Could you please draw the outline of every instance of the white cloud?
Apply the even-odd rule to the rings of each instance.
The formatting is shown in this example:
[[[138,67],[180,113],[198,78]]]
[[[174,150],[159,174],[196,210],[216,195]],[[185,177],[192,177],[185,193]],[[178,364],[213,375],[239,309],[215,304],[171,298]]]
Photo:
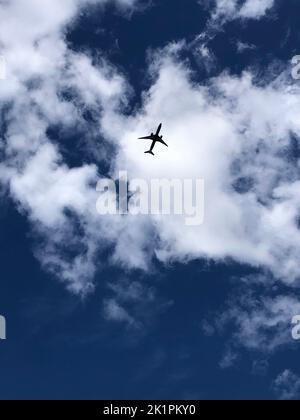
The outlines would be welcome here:
[[[169,307],[173,305],[173,301],[167,301],[158,296],[156,289],[152,286],[147,285],[147,283],[140,281],[123,278],[124,279],[113,280],[107,284],[110,295],[110,297],[104,300],[103,307],[103,313],[105,318],[110,321],[125,323],[130,327],[140,334],[149,329],[158,317],[161,314],[166,311]]]
[[[216,4],[214,13],[213,18],[215,20],[219,19],[228,20],[233,20],[238,18],[247,19],[259,19],[265,15],[275,4],[275,0],[244,0],[241,2],[238,0],[216,0]]]
[[[238,358],[238,354],[235,352],[230,348],[228,348],[223,355],[221,360],[219,363],[220,368],[224,370],[227,369],[232,368],[237,362]]]
[[[22,173],[15,175],[11,180],[10,186],[12,195],[21,202],[24,207],[29,209],[30,216],[33,221],[41,223],[46,227],[58,226],[62,224],[65,218],[64,209],[68,209],[79,215],[83,215],[89,212],[90,202],[94,199],[92,189],[89,189],[89,184],[96,180],[97,171],[95,166],[87,165],[80,168],[70,169],[60,161],[59,154],[53,145],[49,144],[45,144],[39,148],[37,152],[32,158],[27,161]],[[90,195],[88,198],[86,194]]]
[[[117,322],[126,323],[130,326],[133,327],[137,327],[137,325],[135,321],[129,314],[117,301],[113,299],[109,299],[104,302],[104,315],[107,320]]]
[[[256,294],[250,291],[246,292],[243,287],[236,296],[228,302],[228,307],[222,314],[217,316],[216,323],[220,332],[228,326],[232,326],[235,346],[241,346],[251,350],[269,353],[269,354],[281,347],[293,344],[291,333],[291,321],[294,315],[300,313],[300,302],[296,297],[283,295],[271,296],[267,297],[265,292],[260,289]]]
[[[256,48],[255,45],[246,43],[239,41],[237,43],[237,49],[239,53],[243,53],[245,51],[254,50]]]
[[[204,322],[204,326],[209,326],[210,335],[228,337],[226,345],[227,351],[219,366],[223,367],[222,363],[231,360],[230,355],[238,357],[243,354],[243,350],[249,350],[253,356],[259,360],[253,360],[252,373],[258,375],[264,375],[268,369],[268,361],[276,351],[284,349],[293,349],[295,345],[292,335],[292,320],[294,316],[300,313],[300,302],[294,288],[288,289],[280,286],[277,280],[267,275],[255,275],[245,278],[234,278],[234,290],[225,303],[224,307]],[[264,358],[260,359],[262,353]]]
[[[254,20],[259,20],[269,15],[276,3],[276,0],[197,0],[202,7],[208,8],[210,14],[210,18],[207,23],[204,31],[197,37],[193,43],[203,45],[207,48],[207,43],[215,37],[215,35],[224,29],[224,25],[229,22],[238,20],[244,22]]]
[[[92,109],[99,114],[99,121],[104,104],[107,112],[112,108],[119,105],[126,90],[126,84],[113,68],[103,60],[96,62],[86,54],[76,53],[68,48],[65,38],[66,27],[73,22],[83,7],[104,4],[109,0],[46,0],[42,2],[35,0],[13,0],[1,3],[0,52],[5,58],[7,80],[1,82],[0,99],[2,107],[6,107],[2,122],[6,127],[2,134],[3,141],[1,148],[5,158],[0,167],[1,181],[9,186],[9,192],[22,212],[26,212],[43,245],[34,251],[43,266],[59,277],[74,292],[84,294],[93,288],[93,279],[97,267],[96,254],[103,237],[108,244],[114,233],[110,233],[105,220],[101,225],[96,215],[95,203],[97,199],[95,189],[98,171],[96,165],[86,165],[76,168],[70,168],[64,161],[60,152],[61,144],[55,145],[48,136],[48,129],[52,126],[62,127],[62,133],[81,131],[91,141],[95,135],[95,127],[90,129],[82,116],[85,109]],[[125,7],[134,5],[134,0],[120,0],[115,3]],[[65,99],[65,91],[74,96],[75,100]],[[96,135],[99,139],[99,123]],[[79,143],[72,146],[77,149]]]
[[[241,262],[269,268],[277,276],[287,283],[293,283],[299,276],[297,255],[300,247],[298,224],[298,167],[287,159],[286,151],[290,146],[293,136],[300,135],[300,127],[297,115],[300,103],[300,92],[298,86],[291,86],[288,78],[283,74],[281,78],[260,86],[255,82],[251,74],[246,72],[240,78],[223,74],[212,80],[208,86],[198,85],[190,80],[189,70],[175,59],[166,57],[158,67],[158,77],[147,94],[140,113],[130,119],[116,118],[114,125],[105,123],[104,128],[110,137],[120,138],[120,152],[115,166],[117,171],[126,168],[130,178],[139,178],[148,180],[152,177],[188,179],[203,178],[205,182],[205,220],[203,226],[188,228],[180,217],[148,217],[149,230],[154,228],[159,240],[155,248],[156,255],[161,261],[179,260],[184,261],[195,258],[223,260],[229,257]],[[145,144],[136,140],[139,135],[153,130],[158,121],[164,121],[163,129],[170,147],[159,150],[159,157],[151,160],[144,156]],[[133,246],[146,250],[139,257],[141,267],[145,265],[149,250],[143,246],[146,237],[139,231]],[[122,246],[117,259],[127,261],[131,254]],[[128,218],[128,230],[122,231],[125,237],[134,227],[137,218]]]
[[[257,82],[249,71],[236,78],[224,73],[204,84],[195,83],[188,67],[181,63],[175,52],[181,47],[174,44],[156,57],[150,70],[153,84],[144,95],[144,104],[132,117],[123,116],[120,104],[126,103],[128,88],[125,81],[112,66],[104,61],[96,62],[86,54],[72,52],[65,43],[64,32],[83,6],[92,2],[51,0],[45,5],[36,0],[14,1],[0,5],[6,23],[0,27],[1,52],[6,58],[8,76],[0,92],[1,103],[10,105],[5,116],[7,129],[3,136],[5,160],[1,165],[1,180],[9,186],[11,195],[21,210],[26,212],[34,227],[43,238],[44,246],[36,252],[44,266],[63,280],[72,291],[84,293],[93,287],[93,277],[100,263],[99,250],[114,245],[113,262],[131,268],[149,269],[154,254],[162,261],[188,261],[195,258],[222,261],[231,258],[240,262],[267,268],[287,284],[296,283],[299,276],[298,259],[300,244],[298,225],[299,189],[298,163],[289,162],[285,153],[293,139],[300,135],[298,114],[300,106],[300,88],[291,85],[286,74],[270,82]],[[204,178],[206,187],[205,223],[198,227],[187,227],[181,217],[99,217],[95,211],[96,199],[95,186],[97,171],[96,165],[84,165],[79,168],[70,168],[63,160],[59,145],[54,145],[46,131],[54,124],[61,125],[66,133],[75,127],[84,127],[86,136],[98,149],[98,144],[81,116],[84,108],[92,109],[100,115],[96,135],[102,134],[117,147],[117,157],[112,162],[112,175],[125,168],[131,177],[148,179],[152,177],[181,178]],[[146,145],[136,139],[141,135],[153,130],[160,120],[170,147],[161,150],[154,160],[143,154]],[[259,17],[271,7],[271,3],[250,3],[246,2],[237,12],[242,16]],[[236,2],[220,2],[218,6],[224,13],[232,9],[236,14]],[[64,98],[65,90],[75,96],[73,102]],[[71,252],[64,248],[65,243],[70,243]],[[266,319],[262,312],[260,322]]]
[[[215,333],[215,329],[213,325],[206,320],[203,320],[200,325],[201,330],[205,336],[210,337],[214,335]]]
[[[278,376],[275,380],[273,384],[273,389],[276,394],[280,400],[298,400],[300,397],[300,377],[293,372],[289,370],[285,370],[280,374]]]
[[[122,113],[122,104],[126,103],[130,90],[124,78],[109,64],[103,60],[94,61],[87,53],[74,53],[65,43],[64,32],[84,5],[93,1],[48,1],[47,7],[36,0],[15,1],[0,5],[0,10],[5,16],[5,24],[0,27],[1,53],[5,56],[7,77],[0,90],[1,103],[7,107],[3,121],[6,125],[1,150],[5,157],[0,166],[0,178],[21,212],[27,215],[39,239],[35,253],[44,268],[57,276],[72,292],[84,295],[94,289],[94,276],[102,263],[101,251],[111,247],[113,251],[111,262],[130,269],[150,270],[153,256],[164,262],[209,259],[222,262],[230,259],[270,270],[276,278],[288,285],[297,286],[299,278],[298,257],[300,250],[299,211],[299,161],[287,159],[292,142],[299,143],[300,127],[298,115],[300,107],[300,89],[284,71],[279,77],[269,74],[268,81],[258,80],[249,70],[238,77],[223,73],[203,84],[195,82],[188,66],[182,63],[177,54],[183,44],[172,44],[160,54],[154,55],[149,71],[152,81],[152,87],[145,92],[142,107],[129,117]],[[130,178],[152,179],[154,173],[156,178],[203,178],[205,182],[205,223],[198,227],[187,227],[182,217],[117,217],[100,217],[96,212],[97,195],[95,189],[98,173],[97,164],[86,164],[76,168],[69,167],[64,160],[59,140],[56,145],[47,134],[52,124],[61,127],[63,135],[78,130],[98,150],[100,134],[116,146],[117,156],[111,159],[111,175],[116,176],[119,170],[127,170]],[[270,352],[290,342],[290,320],[300,309],[300,305],[294,295],[257,298],[250,294],[234,302],[223,316],[222,323],[234,322],[236,342],[249,349]],[[109,284],[113,295],[104,301],[103,311],[106,319],[136,328],[147,325],[151,310],[158,314],[173,302],[161,302],[152,290],[137,282],[125,284]],[[260,18],[270,9],[272,2],[246,2],[239,9],[236,2],[219,2],[219,12],[227,17]],[[136,138],[153,130],[160,121],[170,149],[160,148],[154,160],[144,154],[145,144]],[[82,116],[84,109],[90,109],[99,115],[99,121],[90,128]],[[235,363],[236,355],[231,349],[220,362],[223,369]],[[212,63],[214,54],[203,45],[201,55]],[[203,327],[207,334],[213,334],[214,328],[208,324]],[[287,374],[276,381],[278,390]],[[65,99],[65,91],[74,96],[73,100]]]
[[[275,0],[247,0],[242,6],[239,11],[239,16],[246,18],[258,19],[265,15],[274,5],[275,4]]]

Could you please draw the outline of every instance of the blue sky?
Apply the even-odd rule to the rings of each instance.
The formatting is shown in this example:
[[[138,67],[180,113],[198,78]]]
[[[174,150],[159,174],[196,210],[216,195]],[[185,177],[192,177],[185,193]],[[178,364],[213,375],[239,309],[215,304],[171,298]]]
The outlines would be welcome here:
[[[291,340],[291,318],[300,313],[298,259],[300,248],[299,223],[299,124],[300,86],[291,76],[291,59],[300,52],[300,34],[297,21],[300,6],[296,0],[226,1],[172,0],[172,7],[168,1],[110,0],[46,1],[43,7],[35,0],[12,0],[9,5],[1,5],[0,52],[6,63],[6,80],[0,80],[1,177],[0,237],[1,257],[0,312],[7,320],[7,340],[0,342],[0,399],[298,399],[300,395],[299,342]],[[149,179],[153,177],[203,178],[206,185],[206,211],[203,227],[187,228],[180,219],[144,217],[101,217],[95,213],[97,179],[107,176],[116,179],[119,170],[127,170],[130,178]],[[144,146],[135,139],[154,129],[161,120],[169,150],[159,149],[154,161],[143,154]]]

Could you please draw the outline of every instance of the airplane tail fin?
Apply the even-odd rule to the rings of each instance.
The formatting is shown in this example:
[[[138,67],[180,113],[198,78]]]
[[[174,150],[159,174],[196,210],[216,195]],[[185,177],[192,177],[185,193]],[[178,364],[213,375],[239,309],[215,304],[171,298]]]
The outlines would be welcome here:
[[[154,156],[154,153],[150,150],[151,151],[146,151],[145,154],[150,154]]]

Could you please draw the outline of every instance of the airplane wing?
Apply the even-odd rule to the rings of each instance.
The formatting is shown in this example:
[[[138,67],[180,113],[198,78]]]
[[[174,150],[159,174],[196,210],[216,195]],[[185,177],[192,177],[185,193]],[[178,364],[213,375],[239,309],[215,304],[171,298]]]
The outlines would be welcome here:
[[[156,136],[158,136],[161,130],[162,126],[162,125],[161,123],[158,127],[156,134]]]
[[[153,136],[148,136],[139,138],[140,139],[150,140],[154,140]]]
[[[168,145],[161,139],[157,140],[164,145],[168,147]]]

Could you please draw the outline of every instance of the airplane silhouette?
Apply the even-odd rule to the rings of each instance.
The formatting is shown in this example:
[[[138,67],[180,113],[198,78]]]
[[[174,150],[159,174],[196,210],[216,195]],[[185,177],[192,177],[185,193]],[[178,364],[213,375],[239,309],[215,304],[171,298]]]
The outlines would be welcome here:
[[[152,140],[152,144],[150,150],[145,152],[145,154],[151,154],[154,156],[153,150],[155,146],[156,142],[162,143],[164,145],[168,147],[168,146],[163,140],[163,136],[159,136],[162,126],[162,124],[160,124],[157,130],[156,134],[151,133],[151,135],[149,136],[138,138],[141,139]]]

